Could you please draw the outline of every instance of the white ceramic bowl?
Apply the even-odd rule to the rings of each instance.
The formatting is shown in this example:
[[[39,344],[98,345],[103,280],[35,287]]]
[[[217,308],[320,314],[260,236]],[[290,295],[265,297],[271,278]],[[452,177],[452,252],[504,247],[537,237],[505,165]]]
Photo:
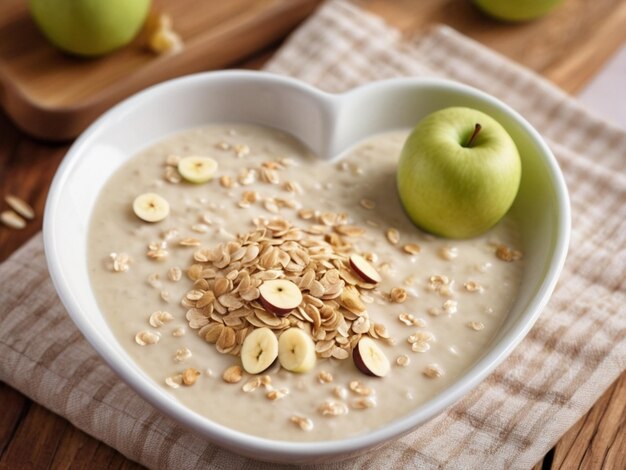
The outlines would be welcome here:
[[[126,100],[103,115],[82,134],[69,151],[55,177],[48,197],[44,225],[45,250],[52,279],[60,297],[71,317],[87,339],[119,376],[148,401],[175,420],[220,445],[259,459],[289,462],[307,462],[344,457],[369,449],[408,432],[436,415],[459,399],[488,375],[526,335],[547,302],[563,265],[569,240],[570,214],[567,190],[555,158],[538,133],[516,112],[491,96],[470,87],[444,80],[406,78],[373,83],[339,95],[327,94],[297,80],[259,72],[225,71],[193,75],[154,86]],[[90,287],[86,260],[87,234],[92,208],[104,183],[117,168],[141,149],[171,133],[212,122],[246,122],[271,126],[285,131],[300,139],[322,158],[331,159],[364,137],[389,129],[413,127],[424,115],[448,106],[468,106],[484,111],[500,122],[515,140],[523,160],[523,173],[520,190],[512,210],[520,222],[525,256],[525,269],[518,296],[506,320],[482,357],[446,390],[402,418],[367,434],[336,441],[303,443],[266,440],[226,428],[187,409],[136,366],[115,339],[99,309]]]

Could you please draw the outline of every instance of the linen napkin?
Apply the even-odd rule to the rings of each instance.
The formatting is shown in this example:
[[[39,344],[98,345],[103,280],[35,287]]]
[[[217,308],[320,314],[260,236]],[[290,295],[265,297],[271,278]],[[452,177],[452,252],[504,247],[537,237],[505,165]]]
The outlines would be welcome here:
[[[626,368],[626,134],[594,116],[548,82],[448,28],[439,27],[408,43],[377,18],[342,0],[326,4],[290,38],[267,67],[271,72],[292,75],[329,91],[342,91],[371,80],[400,76],[442,76],[480,87],[516,108],[540,130],[556,154],[571,192],[573,227],[570,253],[562,276],[551,301],[525,340],[499,368],[462,400],[414,432],[370,454],[319,468],[528,468],[538,461]],[[40,234],[0,266],[0,379],[137,462],[153,468],[275,468],[228,452],[186,431],[142,400],[109,369],[76,329],[58,300],[47,273]]]

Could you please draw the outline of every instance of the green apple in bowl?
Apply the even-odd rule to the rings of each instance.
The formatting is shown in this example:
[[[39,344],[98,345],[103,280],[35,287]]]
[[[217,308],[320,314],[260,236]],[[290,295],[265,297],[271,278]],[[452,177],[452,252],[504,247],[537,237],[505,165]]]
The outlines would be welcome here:
[[[450,107],[435,112],[422,119],[409,136],[402,149],[397,169],[397,183],[400,199],[408,215],[417,226],[434,234],[450,238],[469,238],[485,232],[499,221],[509,209],[517,194],[521,177],[521,162],[518,150],[513,140],[504,128],[493,118],[478,110],[462,107]]]
[[[563,0],[511,0],[507,1],[499,0],[474,0],[474,3],[485,13],[495,18],[507,21],[528,21],[542,16],[547,13],[560,3]]]
[[[29,0],[31,13],[39,28],[52,44],[69,53],[82,56],[98,56],[112,51],[130,42],[138,33],[146,18],[151,4],[151,0]]]

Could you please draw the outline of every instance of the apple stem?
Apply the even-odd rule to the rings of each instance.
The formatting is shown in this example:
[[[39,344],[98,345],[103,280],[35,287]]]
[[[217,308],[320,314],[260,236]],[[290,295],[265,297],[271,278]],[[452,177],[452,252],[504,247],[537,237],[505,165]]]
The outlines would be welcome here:
[[[475,140],[482,127],[479,123],[476,123],[473,131],[470,137],[466,143],[464,147],[468,148],[471,147]]]

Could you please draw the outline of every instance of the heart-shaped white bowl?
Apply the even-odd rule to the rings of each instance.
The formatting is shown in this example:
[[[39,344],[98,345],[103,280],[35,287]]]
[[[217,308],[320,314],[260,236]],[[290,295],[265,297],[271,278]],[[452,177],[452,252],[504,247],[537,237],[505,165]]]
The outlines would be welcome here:
[[[106,113],[88,128],[70,149],[55,177],[48,197],[44,225],[45,249],[51,277],[61,299],[71,317],[86,338],[119,376],[148,401],[175,420],[219,445],[259,459],[287,462],[310,462],[350,456],[374,447],[408,432],[444,410],[473,388],[504,360],[527,333],[547,302],[564,263],[570,233],[570,211],[567,190],[555,158],[536,130],[516,112],[495,98],[470,87],[444,80],[408,78],[373,83],[339,95],[327,94],[297,80],[265,73],[244,71],[225,71],[200,74],[173,80],[150,88],[126,100]],[[87,235],[91,213],[101,188],[116,169],[141,149],[172,133],[213,122],[246,122],[278,128],[300,139],[323,159],[331,159],[361,139],[384,130],[413,127],[424,115],[449,106],[469,106],[485,112],[500,122],[515,140],[523,160],[523,173],[520,190],[512,210],[521,228],[526,263],[518,296],[506,320],[480,359],[446,390],[402,418],[366,434],[341,440],[321,442],[288,442],[268,440],[238,432],[215,423],[187,409],[135,365],[113,336],[91,290],[87,265]]]

